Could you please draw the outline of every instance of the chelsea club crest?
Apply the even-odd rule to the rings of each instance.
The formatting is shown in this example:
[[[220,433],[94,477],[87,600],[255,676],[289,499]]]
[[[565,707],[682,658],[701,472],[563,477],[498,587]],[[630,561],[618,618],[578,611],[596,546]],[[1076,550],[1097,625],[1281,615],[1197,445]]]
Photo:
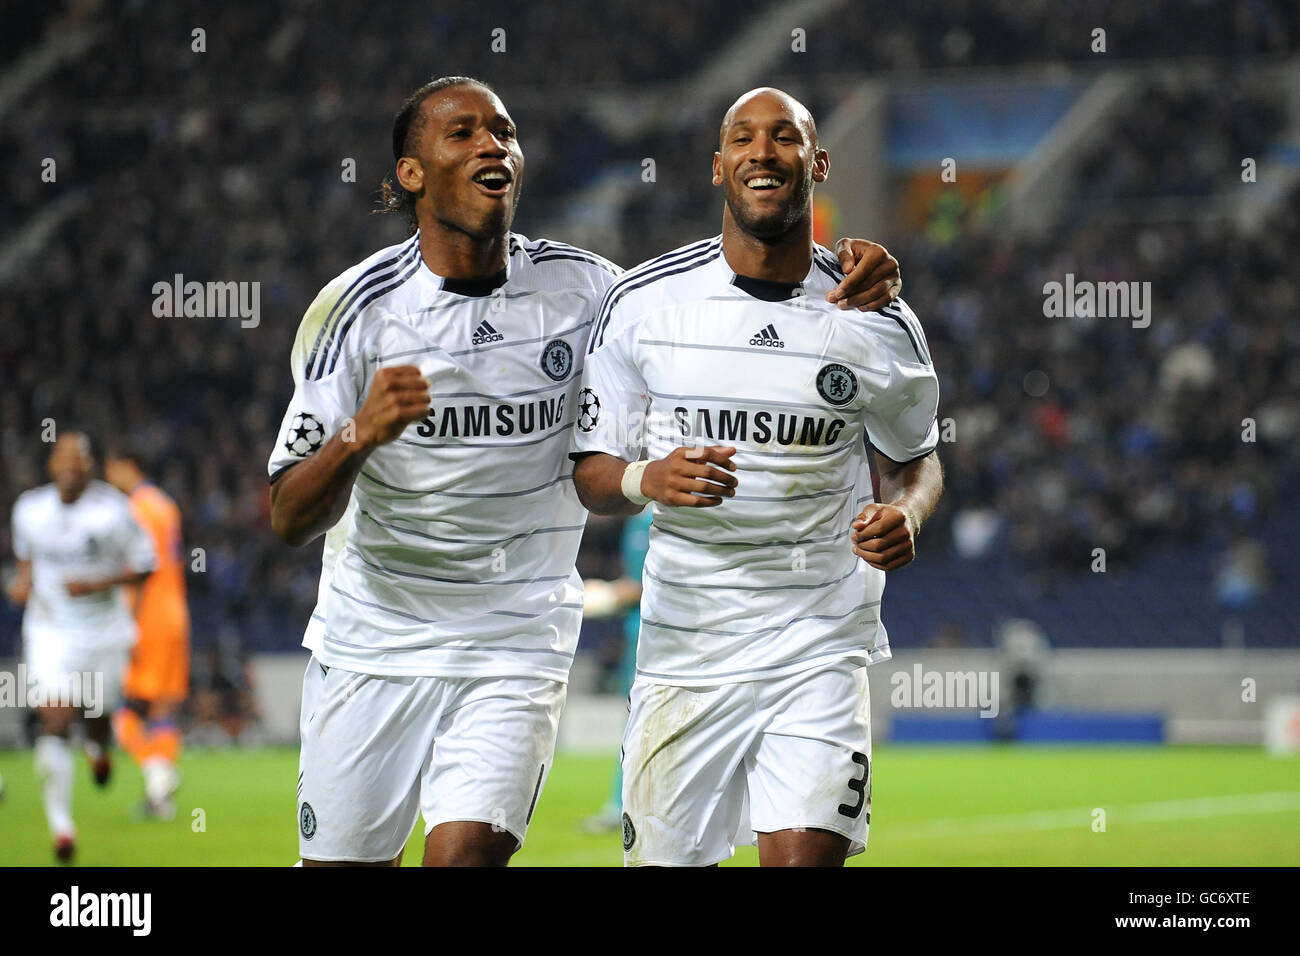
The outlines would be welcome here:
[[[853,372],[844,365],[833,363],[823,367],[817,375],[816,386],[821,398],[835,406],[842,406],[851,402],[858,392],[858,381]]]
[[[564,381],[570,374],[573,364],[573,351],[570,345],[562,339],[554,339],[546,344],[542,352],[541,361],[541,367],[548,376],[555,381]]]

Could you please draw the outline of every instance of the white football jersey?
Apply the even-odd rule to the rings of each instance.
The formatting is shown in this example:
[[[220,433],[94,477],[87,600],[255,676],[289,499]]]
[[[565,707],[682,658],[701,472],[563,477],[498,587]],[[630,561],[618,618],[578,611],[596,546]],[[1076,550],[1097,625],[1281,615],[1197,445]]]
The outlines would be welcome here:
[[[318,584],[317,601],[309,620],[303,637],[302,646],[314,654],[322,649],[325,631],[325,609],[332,582],[334,568],[347,539],[348,531],[356,510],[356,500],[354,492],[349,498],[347,508],[337,523],[325,532],[322,554],[322,568]]]
[[[74,503],[64,503],[54,483],[23,492],[15,502],[12,515],[13,548],[17,558],[31,562],[32,585],[22,622],[26,639],[59,640],[68,650],[130,648],[136,641],[137,629],[124,587],[116,587],[75,598],[67,592],[67,582],[100,580],[129,572],[151,572],[157,560],[152,540],[131,514],[127,497],[104,481],[92,480]]]
[[[627,272],[607,293],[591,337],[574,436],[574,453],[603,452],[628,460],[665,458],[676,446],[735,445],[737,493],[714,508],[654,507],[644,581],[637,677],[652,682],[699,686],[779,676],[839,659],[883,660],[889,657],[888,638],[879,613],[885,575],[851,553],[851,522],[866,503],[875,500],[871,446],[897,462],[912,461],[936,448],[938,386],[920,324],[901,299],[879,312],[840,311],[823,298],[844,277],[835,255],[818,246],[803,283],[777,283],[738,276],[728,267],[717,236],[685,247]]]
[[[600,257],[567,245],[511,235],[505,276],[473,281],[446,279],[431,272],[420,257],[417,236],[377,253],[330,282],[307,309],[290,359],[296,388],[267,467],[272,480],[310,455],[360,411],[377,368],[415,364],[431,384],[429,415],[369,455],[354,484],[349,512],[327,536],[321,587],[323,596],[304,641],[325,664],[378,675],[537,676],[566,681],[578,637],[582,600],[575,560],[586,516],[572,485],[572,464],[566,455],[587,338],[602,295],[622,270]]]

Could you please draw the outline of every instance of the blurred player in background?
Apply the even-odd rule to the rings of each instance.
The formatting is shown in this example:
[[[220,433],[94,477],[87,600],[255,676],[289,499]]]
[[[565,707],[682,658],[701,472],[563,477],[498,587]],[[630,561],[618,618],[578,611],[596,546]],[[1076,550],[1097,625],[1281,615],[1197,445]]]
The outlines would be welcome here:
[[[298,816],[301,855],[306,863],[395,865],[421,811],[426,823],[425,865],[505,865],[521,844],[546,778],[580,624],[581,584],[574,565],[586,515],[573,490],[566,441],[575,408],[579,365],[601,297],[622,270],[592,252],[510,233],[524,165],[514,123],[491,87],[470,78],[449,76],[417,89],[395,118],[392,143],[400,194],[396,201],[411,217],[414,235],[351,268],[325,287],[304,315],[291,360],[296,389],[269,462],[273,530],[296,546],[327,532],[319,604],[303,642],[314,653],[304,680]],[[892,288],[898,264],[881,252],[854,275]],[[845,289],[848,305],[858,305],[857,287]]]
[[[623,575],[614,581],[590,579],[584,581],[584,620],[621,615],[624,641],[618,669],[619,693],[626,698],[630,693],[635,679],[637,642],[640,629],[640,602],[642,591],[642,573],[649,542],[649,532],[652,514],[648,509],[625,520],[620,537],[620,553]],[[616,761],[611,790],[605,803],[598,813],[584,822],[583,829],[589,832],[610,832],[620,829],[622,809],[622,759]]]
[[[596,514],[629,514],[656,502],[645,569],[637,674],[624,741],[623,844],[629,865],[713,865],[733,854],[736,841],[757,842],[761,865],[836,865],[865,848],[871,807],[870,728],[865,665],[890,656],[879,612],[885,573],[911,561],[917,532],[938,501],[942,482],[936,450],[938,385],[918,320],[900,300],[870,313],[838,312],[822,299],[841,277],[835,256],[812,242],[813,185],[826,179],[830,163],[807,109],[783,92],[760,88],[740,98],[723,119],[712,179],[725,193],[722,234],[631,270],[607,294],[592,335],[583,378],[583,406],[594,410],[574,428],[575,485],[583,502]]]
[[[190,618],[187,602],[181,535],[182,516],[174,501],[146,477],[140,456],[130,448],[116,446],[105,457],[105,476],[109,483],[128,496],[132,514],[151,537],[157,556],[157,566],[135,594],[135,614],[139,635],[129,663],[124,684],[125,705],[114,714],[114,727],[119,742],[142,770],[145,784],[144,814],[170,820],[175,814],[173,796],[179,784],[178,763],[182,737],[176,722],[177,710],[188,695]]]
[[[76,833],[72,816],[73,762],[68,736],[78,711],[82,712],[86,731],[85,750],[97,785],[103,787],[110,777],[110,715],[117,704],[128,656],[137,636],[126,588],[141,584],[157,564],[151,540],[131,514],[126,497],[106,483],[92,479],[94,462],[88,437],[78,432],[64,432],[55,442],[47,466],[53,483],[22,493],[13,507],[12,538],[19,569],[9,589],[10,600],[26,608],[23,618],[24,661],[29,681],[38,689],[44,704],[38,708],[40,729],[35,748],[36,767],[57,859],[67,863],[74,857]]]

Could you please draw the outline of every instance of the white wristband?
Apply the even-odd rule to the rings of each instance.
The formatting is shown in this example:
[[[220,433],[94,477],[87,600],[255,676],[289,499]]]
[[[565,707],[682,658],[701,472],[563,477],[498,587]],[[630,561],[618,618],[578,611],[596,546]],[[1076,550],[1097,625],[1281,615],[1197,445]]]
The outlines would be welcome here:
[[[642,476],[645,469],[649,465],[649,460],[639,460],[628,465],[623,473],[621,481],[621,492],[632,504],[642,507],[652,499],[641,492]]]

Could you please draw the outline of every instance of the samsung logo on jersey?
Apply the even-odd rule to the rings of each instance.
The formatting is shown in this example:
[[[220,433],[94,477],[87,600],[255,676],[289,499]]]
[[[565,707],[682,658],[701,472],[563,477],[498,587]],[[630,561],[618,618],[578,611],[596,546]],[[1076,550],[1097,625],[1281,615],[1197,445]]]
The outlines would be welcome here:
[[[830,446],[836,442],[846,423],[845,419],[760,410],[752,413],[739,409],[697,408],[693,416],[690,409],[679,405],[672,411],[679,433],[686,438],[705,438],[723,441],[751,441],[758,444],[764,444],[774,441],[781,445]]]
[[[416,431],[422,437],[468,437],[525,435],[551,428],[562,421],[566,395],[551,398],[514,405],[447,405],[440,410],[430,407],[428,416],[417,424]]]

